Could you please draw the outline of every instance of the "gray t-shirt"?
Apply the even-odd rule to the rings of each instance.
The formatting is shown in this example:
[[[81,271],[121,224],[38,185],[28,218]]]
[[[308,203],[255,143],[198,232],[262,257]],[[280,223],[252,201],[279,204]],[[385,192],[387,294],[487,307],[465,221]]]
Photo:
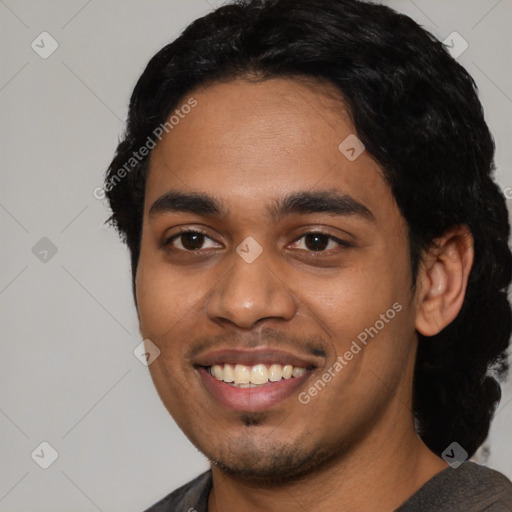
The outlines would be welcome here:
[[[456,469],[448,467],[433,477],[394,512],[512,512],[512,484],[505,476],[498,472],[471,462],[466,462]],[[208,512],[208,499],[212,484],[211,471],[207,471],[182,487],[173,492],[144,512]]]

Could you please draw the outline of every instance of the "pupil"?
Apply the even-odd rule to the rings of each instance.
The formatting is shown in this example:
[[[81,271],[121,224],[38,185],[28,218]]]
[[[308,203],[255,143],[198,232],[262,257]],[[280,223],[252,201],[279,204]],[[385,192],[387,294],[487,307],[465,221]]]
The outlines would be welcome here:
[[[307,235],[305,240],[307,248],[314,251],[319,251],[324,250],[327,246],[329,241],[327,236],[321,234],[317,234],[313,233]]]
[[[197,233],[186,233],[182,235],[182,245],[188,250],[195,250],[200,249],[203,244],[204,240],[204,235]]]

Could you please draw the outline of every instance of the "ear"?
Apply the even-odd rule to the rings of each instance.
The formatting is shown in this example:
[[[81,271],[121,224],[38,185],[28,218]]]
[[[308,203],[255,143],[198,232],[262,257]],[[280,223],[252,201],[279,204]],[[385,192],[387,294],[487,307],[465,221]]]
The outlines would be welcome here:
[[[417,275],[416,307],[417,307],[415,324],[416,330],[425,336],[432,336],[438,333],[455,319],[461,308],[464,300],[468,278],[474,261],[474,240],[467,226],[458,226],[448,231],[441,237],[437,238],[423,256],[423,260]]]

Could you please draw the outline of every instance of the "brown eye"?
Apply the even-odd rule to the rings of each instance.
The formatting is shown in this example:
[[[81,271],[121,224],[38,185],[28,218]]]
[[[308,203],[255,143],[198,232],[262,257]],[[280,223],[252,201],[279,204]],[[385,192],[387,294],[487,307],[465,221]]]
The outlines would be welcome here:
[[[207,249],[217,247],[216,243],[204,233],[192,230],[183,231],[170,237],[165,243],[164,246],[169,246],[174,249],[185,251],[196,251],[207,248]]]
[[[204,242],[205,236],[200,233],[190,232],[188,233],[184,233],[180,236],[183,247],[188,250],[196,250],[201,248]]]
[[[305,236],[305,244],[308,249],[314,251],[323,251],[328,245],[329,241],[329,237],[325,235],[318,233],[310,233]]]
[[[316,232],[311,232],[305,234],[296,240],[293,245],[297,248],[303,250],[310,252],[323,252],[327,250],[335,249],[341,246],[345,248],[351,247],[351,244],[326,233]]]

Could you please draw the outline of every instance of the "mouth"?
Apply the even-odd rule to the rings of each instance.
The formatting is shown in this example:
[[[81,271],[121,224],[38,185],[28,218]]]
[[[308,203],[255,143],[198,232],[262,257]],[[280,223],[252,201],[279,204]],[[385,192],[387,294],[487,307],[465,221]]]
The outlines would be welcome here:
[[[320,365],[319,360],[299,357],[279,351],[259,350],[244,351],[232,350],[225,350],[209,354],[196,362],[195,367],[208,394],[220,405],[230,410],[240,412],[255,412],[269,409],[298,393],[300,387],[305,386],[308,379]]]
[[[276,363],[270,364],[259,363],[254,365],[249,366],[241,364],[216,364],[212,366],[205,367],[206,371],[215,378],[233,387],[244,388],[256,388],[288,379],[302,377],[309,370],[313,370],[314,367],[305,368],[291,365],[290,364],[284,365]]]

